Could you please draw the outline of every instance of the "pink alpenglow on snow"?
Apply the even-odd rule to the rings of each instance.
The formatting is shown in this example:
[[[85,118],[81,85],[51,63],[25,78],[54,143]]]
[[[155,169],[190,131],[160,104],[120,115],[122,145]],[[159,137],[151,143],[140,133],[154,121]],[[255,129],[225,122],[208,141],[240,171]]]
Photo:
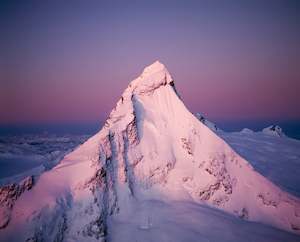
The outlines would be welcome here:
[[[165,66],[158,61],[144,69],[141,75],[129,84],[101,130],[74,151],[66,156],[57,166],[41,175],[30,189],[23,189],[18,196],[11,196],[15,191],[13,186],[9,191],[1,189],[1,202],[1,220],[0,241],[6,241],[193,241],[220,241],[223,237],[228,241],[283,241],[295,241],[300,233],[300,199],[285,192],[254,170],[248,162],[240,156],[220,137],[206,126],[186,108],[175,88],[175,82]],[[224,233],[224,225],[229,229],[233,233]]]

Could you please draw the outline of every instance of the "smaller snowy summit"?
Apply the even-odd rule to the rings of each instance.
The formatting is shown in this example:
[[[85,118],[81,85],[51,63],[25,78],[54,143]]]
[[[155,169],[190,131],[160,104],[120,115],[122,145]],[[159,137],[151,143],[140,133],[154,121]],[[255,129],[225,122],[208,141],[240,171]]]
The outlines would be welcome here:
[[[284,137],[286,136],[281,127],[277,125],[272,125],[270,126],[269,126],[263,129],[262,131],[265,135],[266,134],[279,137]]]
[[[240,133],[245,134],[253,134],[254,132],[254,131],[248,128],[243,128],[240,132]]]

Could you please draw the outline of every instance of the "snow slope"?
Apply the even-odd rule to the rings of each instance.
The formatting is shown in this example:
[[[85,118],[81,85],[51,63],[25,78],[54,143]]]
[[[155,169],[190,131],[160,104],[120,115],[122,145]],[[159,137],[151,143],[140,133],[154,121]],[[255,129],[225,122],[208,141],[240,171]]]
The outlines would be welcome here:
[[[246,132],[243,131],[239,132],[227,132],[219,133],[219,135],[229,143],[234,149],[237,152],[243,157],[247,159],[256,170],[273,182],[281,187],[285,190],[299,197],[300,197],[300,141],[286,136],[282,137],[275,136],[263,133],[264,132]]]
[[[147,241],[215,241],[222,239],[229,241],[238,241],[254,231],[258,233],[257,237],[250,236],[248,241],[259,238],[260,241],[280,241],[284,237],[285,241],[294,241],[300,237],[263,225],[253,224],[245,221],[256,221],[294,233],[299,233],[300,225],[300,202],[298,198],[285,192],[255,171],[251,165],[234,151],[229,145],[197,119],[185,106],[178,95],[172,77],[164,66],[159,61],[145,68],[141,75],[130,83],[110,115],[101,131],[64,158],[56,167],[40,176],[33,187],[23,191],[17,198],[2,190],[0,196],[6,193],[7,200],[14,200],[8,205],[1,208],[5,213],[6,223],[0,231],[0,240],[17,241],[130,241],[138,240]],[[229,230],[242,229],[243,233],[227,234],[226,229],[218,232],[208,231],[205,223],[210,220],[211,228],[219,230],[226,224]],[[182,226],[181,233],[174,237],[167,232],[176,232],[178,225]],[[136,237],[128,231],[136,232]]]

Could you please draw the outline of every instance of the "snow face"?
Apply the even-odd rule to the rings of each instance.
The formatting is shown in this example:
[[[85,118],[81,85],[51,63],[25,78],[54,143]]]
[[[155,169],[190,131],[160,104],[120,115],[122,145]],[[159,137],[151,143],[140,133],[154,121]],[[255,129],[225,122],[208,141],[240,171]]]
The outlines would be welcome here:
[[[193,114],[189,112],[179,97],[172,78],[166,68],[159,61],[144,69],[142,75],[131,82],[113,110],[101,131],[64,158],[57,166],[40,176],[35,185],[29,190],[22,193],[14,202],[10,209],[10,220],[1,230],[0,239],[12,241],[55,241],[120,241],[121,236],[130,236],[115,232],[115,228],[126,226],[122,231],[134,231],[145,236],[139,240],[150,241],[155,234],[146,232],[159,227],[162,220],[153,217],[162,213],[171,218],[170,227],[163,227],[171,232],[177,219],[183,218],[189,228],[178,238],[168,237],[172,241],[204,241],[215,239],[212,234],[200,235],[206,229],[196,228],[205,222],[199,218],[209,211],[216,211],[215,222],[226,212],[229,219],[239,223],[249,221],[261,222],[290,232],[299,233],[300,225],[300,203],[299,199],[283,191],[254,170],[252,166],[232,149],[229,145],[197,119]],[[282,234],[274,229],[275,238],[270,238],[274,241],[280,241]],[[196,214],[190,218],[178,215],[185,212],[186,205],[188,214]],[[166,231],[158,234],[158,241],[163,241]],[[296,235],[286,235],[286,241],[294,239]],[[147,210],[143,208],[144,204],[150,204]],[[229,235],[227,241],[233,241]],[[146,214],[153,210],[153,215]],[[205,207],[202,211],[200,205]],[[197,231],[193,237],[193,231]]]

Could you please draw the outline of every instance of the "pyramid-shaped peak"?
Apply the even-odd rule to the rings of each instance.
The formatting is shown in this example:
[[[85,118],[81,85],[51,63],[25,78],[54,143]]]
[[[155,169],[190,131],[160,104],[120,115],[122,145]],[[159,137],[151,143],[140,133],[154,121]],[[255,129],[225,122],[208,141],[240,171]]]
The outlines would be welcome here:
[[[168,84],[174,85],[173,80],[165,65],[158,61],[155,61],[154,63],[144,68],[144,69],[140,76],[131,82],[128,87],[125,91],[125,93],[148,93],[153,91],[159,87]]]
[[[146,73],[149,74],[153,73],[162,72],[166,71],[166,67],[161,62],[157,60],[158,61],[156,61],[150,65],[144,68],[144,69],[143,73],[146,74]]]

